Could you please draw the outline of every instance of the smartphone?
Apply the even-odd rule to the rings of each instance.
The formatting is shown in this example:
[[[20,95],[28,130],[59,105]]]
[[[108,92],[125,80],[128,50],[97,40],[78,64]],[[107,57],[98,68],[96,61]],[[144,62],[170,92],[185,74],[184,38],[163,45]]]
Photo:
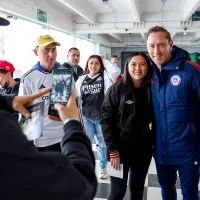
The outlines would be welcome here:
[[[54,107],[55,104],[58,103],[65,105],[66,105],[68,101],[71,94],[72,86],[72,69],[68,69],[62,68],[61,69],[57,69],[53,70],[53,78],[51,90],[50,95],[50,103],[48,111],[48,117],[53,120],[60,121],[61,121],[58,112]]]

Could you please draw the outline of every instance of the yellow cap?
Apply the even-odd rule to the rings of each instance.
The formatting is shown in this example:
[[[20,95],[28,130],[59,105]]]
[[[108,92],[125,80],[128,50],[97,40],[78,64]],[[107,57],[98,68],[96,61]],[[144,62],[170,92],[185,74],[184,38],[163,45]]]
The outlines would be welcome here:
[[[44,47],[48,46],[48,45],[53,43],[57,46],[61,46],[59,42],[57,42],[49,35],[41,35],[43,36],[39,36],[37,39],[36,44],[34,49],[39,46],[40,47]]]

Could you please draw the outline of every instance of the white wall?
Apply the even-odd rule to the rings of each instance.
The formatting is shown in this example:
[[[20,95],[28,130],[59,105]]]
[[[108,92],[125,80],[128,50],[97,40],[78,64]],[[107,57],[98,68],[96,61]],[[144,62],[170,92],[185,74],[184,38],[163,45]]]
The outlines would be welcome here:
[[[106,59],[110,60],[111,56],[111,48],[106,46],[102,46],[101,44],[100,49],[99,55],[103,55]]]
[[[104,36],[103,36],[96,34],[91,34],[91,39],[90,37],[91,41],[96,41],[94,42],[100,43],[100,45],[106,46],[110,47],[110,40]],[[88,35],[84,34],[82,34],[79,36],[86,38],[88,38]]]
[[[11,13],[24,16],[33,20],[37,20],[37,9],[40,9],[46,12],[47,12],[49,21],[48,21],[50,25],[54,26],[67,31],[72,31],[72,20],[73,22],[72,16],[63,10],[57,9],[55,7],[52,3],[52,0],[4,0],[2,4],[2,10]]]

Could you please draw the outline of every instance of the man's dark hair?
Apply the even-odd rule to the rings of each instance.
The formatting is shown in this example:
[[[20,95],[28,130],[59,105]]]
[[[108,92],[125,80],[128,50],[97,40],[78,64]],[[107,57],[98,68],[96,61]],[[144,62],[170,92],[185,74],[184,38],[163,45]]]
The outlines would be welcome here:
[[[69,49],[67,56],[69,55],[69,54],[72,50],[76,50],[80,52],[79,49],[75,48],[77,47],[73,47]]]
[[[112,55],[112,58],[118,58],[118,56],[116,55]]]
[[[9,73],[8,72],[7,70],[3,69],[0,68],[0,73],[5,74]]]
[[[0,74],[7,74],[8,72],[8,71],[4,69],[0,69]],[[14,74],[10,73],[12,77],[14,76],[12,75]]]
[[[8,72],[7,70],[3,69],[0,68],[0,73],[5,74],[9,73]],[[12,78],[13,76],[13,74],[11,73]]]
[[[150,28],[147,33],[147,40],[149,35],[149,34],[159,32],[164,32],[168,41],[170,42],[172,40],[171,37],[170,33],[163,27],[159,26],[155,26],[155,27]]]

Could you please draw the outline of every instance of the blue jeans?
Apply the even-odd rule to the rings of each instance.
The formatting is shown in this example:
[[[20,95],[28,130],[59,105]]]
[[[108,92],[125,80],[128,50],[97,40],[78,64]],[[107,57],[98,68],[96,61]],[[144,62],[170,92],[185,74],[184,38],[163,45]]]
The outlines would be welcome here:
[[[177,200],[176,188],[175,183],[176,185],[177,175],[177,171],[178,171],[180,179],[180,183],[183,197],[183,200],[199,200],[198,193],[199,173],[199,165],[190,164],[180,165],[162,165],[156,164],[158,180],[159,181],[161,189],[162,197],[163,200]]]
[[[101,125],[99,120],[94,120],[84,117],[83,116],[84,129],[85,127],[86,134],[89,138],[91,142],[92,143],[95,137],[95,139],[97,150],[97,154],[100,162],[100,166],[101,168],[105,168],[107,164],[106,151],[106,146],[102,132]]]

